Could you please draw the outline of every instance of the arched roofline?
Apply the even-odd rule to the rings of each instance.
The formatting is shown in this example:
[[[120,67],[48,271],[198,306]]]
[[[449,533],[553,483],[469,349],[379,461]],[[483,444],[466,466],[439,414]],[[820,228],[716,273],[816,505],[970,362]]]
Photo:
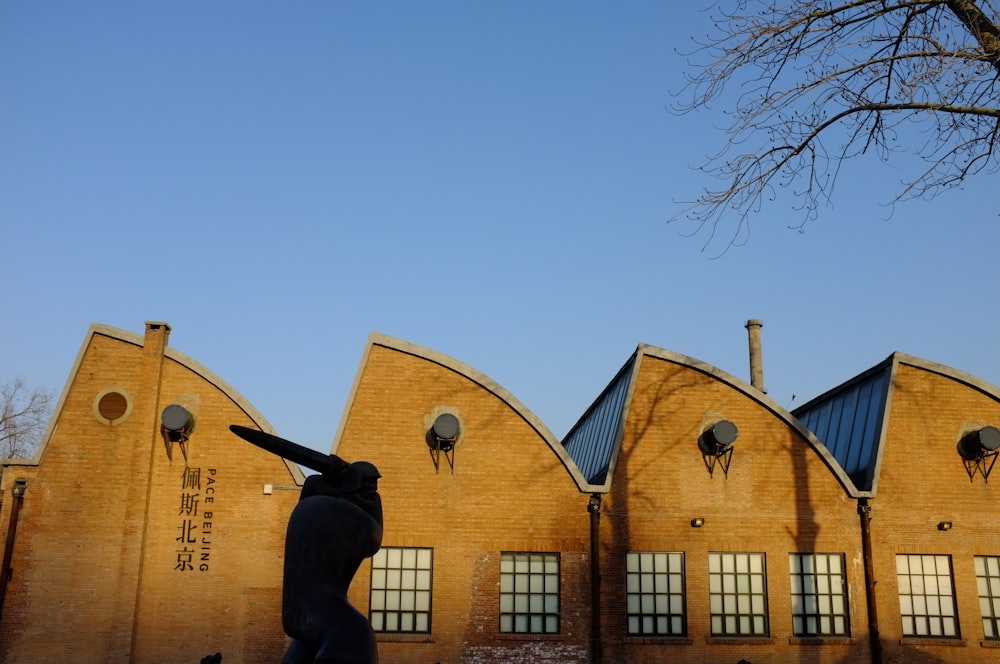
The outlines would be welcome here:
[[[62,411],[70,389],[77,377],[85,355],[94,337],[99,335],[142,348],[145,340],[141,335],[109,326],[97,323],[91,325],[79,350],[68,378],[64,386],[44,434],[41,444],[33,459],[21,465],[38,465],[55,431],[57,417]],[[164,352],[164,357],[176,362],[196,374],[231,399],[251,420],[257,426],[268,433],[277,434],[266,419],[242,394],[205,366],[186,355],[167,346]],[[305,478],[303,471],[295,464],[285,459],[282,459],[297,484],[301,485]]]
[[[658,359],[678,364],[702,373],[729,386],[765,408],[799,434],[827,466],[849,496],[853,498],[869,497],[870,492],[860,491],[854,484],[824,444],[793,415],[764,393],[742,380],[712,365],[695,358],[647,344],[640,344],[636,351],[637,360],[633,369],[633,384],[641,369],[643,358],[648,357]],[[618,457],[623,432],[619,431],[612,451],[606,487],[610,487]],[[624,406],[626,414],[631,406],[633,395],[631,388]]]
[[[1000,402],[1000,389],[966,372],[938,363],[918,357],[895,351],[882,362],[859,375],[864,376],[888,367],[890,372],[883,410],[880,420],[880,427],[875,458],[873,466],[872,496],[877,494],[888,432],[888,423],[891,416],[899,366],[906,365],[945,377],[965,385]],[[848,383],[859,378],[855,377],[846,383]]]
[[[950,378],[995,399],[1000,401],[1000,388],[961,370],[897,351],[892,354],[889,359],[897,364],[905,364]]]
[[[589,492],[589,486],[579,470],[559,441],[543,422],[520,401],[498,383],[474,368],[448,355],[408,342],[381,334],[372,331],[369,336],[357,371],[333,442],[332,453],[336,454],[342,439],[347,419],[356,398],[360,382],[369,360],[372,349],[376,346],[407,354],[450,370],[483,388],[504,403],[538,433],[541,438],[560,461],[581,492]]]
[[[866,497],[873,497],[877,495],[890,417],[892,410],[899,367],[904,365],[932,373],[958,382],[995,400],[1000,401],[1000,389],[966,372],[918,357],[895,351],[882,361],[804,403],[799,409],[808,409],[811,405],[825,400],[851,386],[870,379],[874,375],[884,372],[887,376],[884,399],[879,416],[879,426],[875,443],[874,456],[871,466],[871,490],[859,493]]]

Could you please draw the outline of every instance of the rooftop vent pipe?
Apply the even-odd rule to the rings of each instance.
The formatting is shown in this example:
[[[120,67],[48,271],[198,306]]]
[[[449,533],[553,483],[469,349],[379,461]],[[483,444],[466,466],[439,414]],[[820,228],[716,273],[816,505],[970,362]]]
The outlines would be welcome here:
[[[747,321],[745,326],[748,331],[749,345],[750,373],[750,382],[753,387],[765,393],[762,363],[761,342],[760,331],[763,323],[758,319],[752,319]]]

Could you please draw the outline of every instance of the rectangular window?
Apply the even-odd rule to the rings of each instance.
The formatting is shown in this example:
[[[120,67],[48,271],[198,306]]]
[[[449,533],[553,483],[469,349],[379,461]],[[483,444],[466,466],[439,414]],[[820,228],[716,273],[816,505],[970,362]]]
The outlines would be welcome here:
[[[709,553],[709,578],[711,633],[717,636],[767,636],[769,632],[766,591],[765,557],[763,553]]]
[[[792,609],[793,633],[797,636],[848,636],[850,632],[844,560],[844,554],[806,553],[790,553],[789,557]]]
[[[679,552],[628,552],[626,559],[626,587],[628,635],[686,636],[684,568],[684,554]]]
[[[980,605],[985,639],[992,640],[1000,639],[1000,556],[976,556],[974,559]]]
[[[560,584],[560,562],[558,553],[508,553],[501,553],[500,570],[500,631],[504,633],[559,634]]]
[[[370,606],[370,621],[374,631],[385,633],[429,633],[431,629],[431,581],[433,550],[428,548],[382,547],[372,558]]]
[[[950,555],[914,555],[898,554],[896,558],[898,589],[903,632],[904,636],[958,638],[958,623],[954,599]]]

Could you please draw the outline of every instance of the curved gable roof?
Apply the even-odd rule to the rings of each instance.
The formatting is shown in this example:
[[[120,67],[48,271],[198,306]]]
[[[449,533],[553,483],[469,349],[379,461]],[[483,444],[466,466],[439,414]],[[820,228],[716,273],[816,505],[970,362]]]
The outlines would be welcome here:
[[[965,372],[896,351],[878,364],[797,408],[793,412],[817,437],[826,442],[834,457],[864,494],[872,496],[876,495],[889,419],[899,365],[904,364],[952,379],[1000,401],[1000,389]]]
[[[92,324],[85,337],[55,408],[38,450],[32,463],[37,464],[41,458],[53,434],[57,415],[62,409],[70,389],[77,376],[84,357],[94,337],[99,335],[142,348],[145,339],[140,335],[102,324]],[[217,375],[198,362],[184,354],[168,347],[164,351],[164,356],[193,372],[231,399],[261,430],[272,434],[276,433],[271,425],[257,409],[241,394]],[[287,460],[283,460],[298,485],[304,481],[305,475],[297,465]]]
[[[631,405],[634,388],[644,358],[649,357],[672,362],[703,373],[729,386],[764,407],[798,433],[826,464],[848,494],[854,498],[862,495],[824,444],[796,418],[764,393],[745,382],[705,362],[677,353],[645,344],[641,344],[608,386],[567,435],[563,442],[576,463],[582,467],[589,481],[587,491],[607,493],[610,489],[624,431],[624,423]]]
[[[377,346],[407,354],[438,365],[454,372],[485,389],[505,404],[528,424],[548,446],[563,465],[581,491],[587,490],[588,484],[570,456],[547,426],[533,413],[507,390],[484,374],[466,364],[446,355],[415,344],[373,332],[369,337],[333,442],[332,453],[336,454],[342,438],[348,417],[356,397],[361,378],[369,361],[372,348]]]

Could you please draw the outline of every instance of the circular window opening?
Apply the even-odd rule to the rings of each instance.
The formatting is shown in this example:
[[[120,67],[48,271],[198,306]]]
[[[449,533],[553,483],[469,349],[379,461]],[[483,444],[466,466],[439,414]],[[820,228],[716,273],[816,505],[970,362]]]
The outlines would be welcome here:
[[[98,412],[105,418],[109,420],[115,420],[121,418],[127,410],[128,401],[123,394],[116,392],[111,392],[100,398],[98,405]]]
[[[95,414],[99,420],[106,424],[116,424],[128,417],[131,411],[131,402],[124,392],[117,388],[111,388],[100,393],[95,401],[94,406]]]

